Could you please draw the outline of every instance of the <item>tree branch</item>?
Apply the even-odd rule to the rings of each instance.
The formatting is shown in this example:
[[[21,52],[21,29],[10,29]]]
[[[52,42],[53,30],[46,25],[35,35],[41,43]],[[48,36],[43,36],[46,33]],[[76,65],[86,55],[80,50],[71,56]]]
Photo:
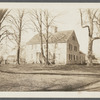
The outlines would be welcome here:
[[[43,36],[46,41],[46,38],[44,34],[43,35]]]
[[[94,36],[93,41],[99,39],[100,39],[100,37],[95,37]]]
[[[32,20],[31,20],[38,32],[39,32],[39,28],[37,24]]]
[[[89,26],[87,25],[84,26],[83,23],[83,19],[82,18],[83,16],[80,8],[80,12],[81,22],[81,27],[83,28],[87,28],[85,27],[89,28]]]
[[[100,25],[100,23],[96,22],[98,21],[92,21],[94,22],[98,25]]]
[[[12,10],[7,11],[9,12],[5,11],[7,12],[1,21],[2,24],[3,22],[10,12]]]
[[[95,17],[98,10],[98,8],[94,13],[92,19],[93,21]]]

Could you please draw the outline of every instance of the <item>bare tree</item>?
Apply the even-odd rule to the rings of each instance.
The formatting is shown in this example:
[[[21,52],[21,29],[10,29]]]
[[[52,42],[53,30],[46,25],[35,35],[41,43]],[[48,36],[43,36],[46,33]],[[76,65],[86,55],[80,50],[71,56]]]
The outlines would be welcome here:
[[[59,15],[53,16],[51,16],[53,15],[49,13],[48,10],[43,10],[39,9],[39,10],[34,9],[36,10],[32,9],[34,10],[31,12],[32,17],[31,20],[33,23],[35,27],[35,28],[40,35],[41,43],[40,42],[41,46],[41,53],[43,58],[45,62],[45,64],[49,65],[47,64],[49,64],[48,55],[48,41],[50,37],[49,33],[49,29],[54,23],[54,19]],[[45,41],[43,41],[45,38],[46,48],[46,55],[44,55],[43,46],[43,42]],[[43,33],[43,32],[46,34],[45,36]]]
[[[43,29],[42,25],[43,27],[42,19],[43,15],[43,11],[41,9],[37,10],[36,9],[32,9],[30,13],[31,13],[31,20],[34,26],[34,27],[39,34],[40,35],[40,39],[41,51],[41,55],[42,57],[40,58],[43,58],[44,62],[45,62],[46,59],[44,55],[43,46]],[[41,63],[43,63],[42,60],[41,61]]]
[[[21,10],[17,9],[16,11],[17,15],[15,16],[16,15],[12,16],[14,15],[10,15],[9,23],[11,23],[11,28],[13,31],[12,36],[15,41],[17,45],[17,64],[20,64],[20,54],[21,42],[22,36],[22,32],[26,30],[25,29],[26,21],[24,19],[25,13],[26,15],[25,9],[19,9]],[[10,38],[10,40],[11,40],[11,39]]]
[[[89,38],[88,47],[88,61],[87,65],[90,66],[94,65],[93,64],[92,62],[93,48],[93,41],[97,39],[100,39],[100,35],[98,36],[97,34],[96,37],[93,36],[95,32],[94,31],[94,25],[96,25],[98,23],[99,19],[97,20],[95,19],[99,17],[96,17],[98,12],[98,9],[84,9],[86,10],[82,9],[84,10],[83,12],[81,8],[80,10],[81,24],[82,28],[88,28],[88,34]],[[83,15],[85,15],[87,19],[87,22],[86,19],[83,19]]]
[[[55,19],[59,14],[55,16],[52,16],[49,12],[48,10],[44,10],[44,18],[42,22],[45,28],[46,37],[44,36],[46,43],[46,63],[47,65],[51,63],[49,62],[48,57],[49,59],[48,53],[49,53],[48,49],[48,45],[49,39],[51,35],[49,35],[49,28],[54,24],[55,20]]]
[[[3,30],[5,27],[7,27],[7,25],[3,25],[3,23],[7,17],[9,16],[10,10],[7,9],[0,9],[0,43],[5,37],[9,35],[7,34],[7,30]],[[3,30],[3,31],[2,30]]]
[[[7,37],[8,37],[9,34],[7,34],[7,30],[5,29],[7,26],[8,25],[4,24],[4,22],[7,18],[9,16],[10,10],[6,9],[0,9],[0,46],[2,43],[1,44],[2,40],[3,40]],[[3,59],[2,55],[4,54],[1,54],[3,47],[4,46],[0,47],[0,58],[2,62]]]

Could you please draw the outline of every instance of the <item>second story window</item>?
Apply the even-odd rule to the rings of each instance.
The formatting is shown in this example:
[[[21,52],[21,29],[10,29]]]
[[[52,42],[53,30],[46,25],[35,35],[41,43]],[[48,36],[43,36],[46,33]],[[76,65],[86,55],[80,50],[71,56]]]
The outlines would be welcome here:
[[[69,55],[69,61],[70,59],[70,53]]]
[[[72,40],[75,40],[75,36],[74,37],[73,35]]]
[[[74,51],[77,51],[77,46],[74,46]]]
[[[72,44],[69,44],[69,50],[72,51]]]

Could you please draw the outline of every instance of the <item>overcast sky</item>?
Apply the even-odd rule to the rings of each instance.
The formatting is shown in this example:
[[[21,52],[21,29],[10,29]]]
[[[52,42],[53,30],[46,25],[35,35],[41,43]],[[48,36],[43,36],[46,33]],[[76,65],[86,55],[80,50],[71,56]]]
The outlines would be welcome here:
[[[56,24],[58,28],[58,31],[73,30],[75,31],[76,35],[80,45],[80,49],[82,52],[87,53],[88,47],[88,33],[87,29],[85,29],[81,28],[80,19],[79,7],[80,8],[96,8],[100,7],[100,4],[78,4],[62,3],[47,3],[49,4],[45,3],[30,3],[32,4],[24,3],[25,4],[19,3],[21,4],[1,4],[3,5],[0,4],[2,9],[4,7],[13,8],[23,8],[21,7],[26,8],[40,8],[44,9],[44,8],[48,9],[51,13],[57,15],[55,14],[59,14],[61,15],[57,17],[56,20]],[[94,42],[93,51],[96,55],[97,56],[99,56],[100,58],[100,40],[97,40]],[[25,40],[27,41],[34,35],[36,34],[31,31],[29,33],[25,35]]]

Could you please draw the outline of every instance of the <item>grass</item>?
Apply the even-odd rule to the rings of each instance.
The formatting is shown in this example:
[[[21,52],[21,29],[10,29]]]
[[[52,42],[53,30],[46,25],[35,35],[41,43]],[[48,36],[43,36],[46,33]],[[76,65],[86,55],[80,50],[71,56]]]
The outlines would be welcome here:
[[[28,91],[26,92],[33,91],[80,91],[84,90],[84,88],[93,84],[97,83],[99,84],[100,79],[100,65],[97,65],[92,67],[88,67],[84,65],[55,65],[57,66],[53,65],[47,66],[41,65],[43,66],[32,64],[25,64],[21,65],[1,65],[0,68],[0,91]],[[86,91],[88,91],[87,89]]]
[[[53,72],[62,71],[66,71],[69,72],[67,71],[71,72],[69,71],[74,72],[83,72],[90,73],[88,72],[95,73],[100,73],[100,65],[95,65],[91,67],[92,66],[80,65],[50,65],[48,66],[36,64],[24,64],[20,65],[1,65],[0,69],[3,70],[10,71],[25,72],[26,71],[30,73],[30,72],[39,71],[55,71]]]

